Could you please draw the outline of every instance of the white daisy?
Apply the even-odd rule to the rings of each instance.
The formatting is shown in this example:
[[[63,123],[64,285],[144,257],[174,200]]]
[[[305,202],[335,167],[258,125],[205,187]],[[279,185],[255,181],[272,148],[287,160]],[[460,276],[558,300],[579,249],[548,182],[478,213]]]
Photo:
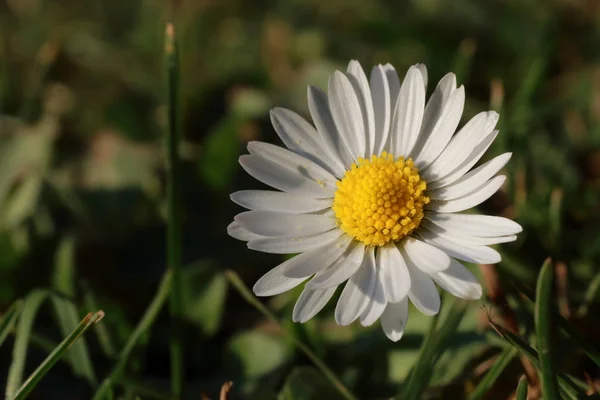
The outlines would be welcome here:
[[[491,111],[479,113],[454,135],[463,111],[465,96],[463,85],[457,88],[455,75],[450,73],[441,79],[429,101],[425,102],[428,70],[420,63],[409,69],[402,85],[394,68],[390,64],[374,66],[369,81],[357,61],[350,61],[346,74],[336,71],[329,79],[328,94],[314,86],[308,89],[309,108],[315,127],[294,112],[280,108],[272,110],[271,117],[275,130],[289,150],[266,143],[249,142],[249,155],[240,156],[240,164],[252,177],[280,191],[249,190],[232,193],[231,200],[252,211],[240,213],[228,228],[230,236],[248,242],[249,249],[278,254],[300,254],[281,264],[263,276],[252,288],[257,296],[271,296],[287,291],[309,279],[293,310],[293,321],[305,322],[318,313],[332,297],[338,286],[346,282],[335,310],[335,320],[340,325],[347,325],[358,319],[366,327],[379,319],[386,335],[393,341],[401,339],[407,320],[409,299],[423,314],[434,315],[440,310],[440,296],[434,283],[457,297],[476,300],[482,296],[482,289],[476,277],[456,259],[474,263],[498,263],[502,257],[488,245],[515,240],[522,227],[511,220],[499,217],[459,213],[482,203],[500,188],[507,177],[494,175],[509,161],[511,153],[503,154],[472,170],[497,135],[498,113]]]

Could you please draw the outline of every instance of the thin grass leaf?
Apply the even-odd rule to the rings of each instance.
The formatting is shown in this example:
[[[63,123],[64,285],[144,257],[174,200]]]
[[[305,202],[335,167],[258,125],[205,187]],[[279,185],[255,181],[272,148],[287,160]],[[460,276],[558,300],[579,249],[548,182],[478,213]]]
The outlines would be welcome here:
[[[117,359],[117,352],[113,344],[113,340],[106,326],[103,321],[98,321],[93,328],[96,334],[98,341],[103,352],[109,359]],[[98,309],[98,303],[92,290],[87,285],[83,285],[84,287],[84,293],[83,298],[86,309]]]
[[[73,237],[66,237],[61,240],[55,254],[55,259],[53,275],[53,288],[61,294],[71,297],[75,295],[75,268],[74,263],[75,243]],[[97,386],[97,379],[89,353],[86,340],[83,338],[73,344],[67,355],[71,362],[73,373],[77,376],[84,377],[93,387]],[[68,299],[54,293],[51,298],[58,324],[63,336],[67,336],[76,329],[80,322],[80,316],[77,307]]]
[[[510,344],[517,349],[520,353],[524,355],[533,363],[536,368],[540,369],[540,365],[538,357],[538,352],[528,344],[525,340],[493,322],[494,321],[489,321],[489,322],[496,332]],[[572,379],[563,373],[559,373],[557,377],[561,393],[568,399],[576,399],[584,393],[575,383]]]
[[[297,348],[305,354],[334,386],[345,399],[350,400],[358,400],[335,374],[308,346],[298,339],[299,338],[282,325],[277,317],[265,306],[257,299],[234,271],[229,270],[224,273],[233,286],[238,292],[248,303],[254,307],[266,317],[277,325],[294,344]]]
[[[0,347],[8,336],[14,327],[19,316],[22,310],[23,300],[18,300],[10,306],[6,311],[3,316],[2,320],[0,322]]]
[[[432,375],[432,371],[435,364],[446,348],[446,343],[456,331],[465,313],[467,305],[467,301],[456,299],[453,303],[445,319],[439,329],[434,332],[430,341],[426,341],[422,346],[423,351],[410,376],[410,380],[404,392],[404,396],[396,397],[408,400],[416,400],[421,398],[421,394],[426,388]]]
[[[484,396],[493,385],[513,359],[517,356],[518,350],[512,347],[506,347],[498,357],[490,369],[467,399],[472,400],[478,400],[484,398]]]
[[[155,321],[164,304],[168,300],[171,288],[172,280],[172,271],[168,270],[164,275],[162,279],[156,294],[146,310],[142,318],[129,338],[119,356],[119,358],[109,375],[105,378],[100,387],[96,392],[93,398],[95,400],[103,400],[111,396],[112,389],[119,381],[122,377],[131,354],[142,337],[147,334]]]
[[[83,337],[78,341],[73,343],[67,354],[71,362],[73,373],[77,376],[84,377],[93,387],[97,387],[97,380],[86,342]],[[63,336],[67,336],[70,332],[75,330],[79,324],[79,314],[77,309],[72,302],[53,294],[51,298],[57,318],[59,327]]]
[[[171,301],[170,305],[172,322],[171,343],[171,379],[172,391],[176,397],[181,397],[184,383],[182,325],[183,313],[183,286],[181,268],[181,223],[180,178],[179,133],[179,57],[174,25],[168,22],[165,33],[165,56],[167,75],[168,131],[167,136],[168,165],[167,178],[168,185],[167,192],[168,219],[167,224],[167,251],[168,265],[172,272],[172,280]]]
[[[21,387],[31,332],[35,317],[40,307],[49,294],[47,290],[38,289],[31,292],[25,299],[23,305],[23,310],[21,314],[17,325],[12,360],[9,370],[5,395],[6,399],[13,399],[19,387]]]
[[[565,334],[573,340],[598,367],[600,367],[600,353],[590,341],[580,334],[576,327],[553,309],[553,317],[557,322],[559,326]],[[533,296],[531,292],[527,288],[519,287],[518,288],[524,296],[522,298],[530,311],[534,311],[535,304],[532,298]]]
[[[15,395],[14,400],[24,400],[29,394],[52,367],[82,336],[93,324],[103,318],[105,312],[101,311],[90,313],[80,322],[72,333],[59,344],[38,367],[23,384]]]
[[[527,380],[523,375],[519,380],[519,381],[516,393],[516,400],[527,400],[528,389],[528,385]]]
[[[542,390],[543,394],[547,400],[559,400],[559,396],[554,363],[552,356],[552,340],[551,336],[552,326],[552,316],[553,270],[553,266],[551,261],[548,257],[542,267],[538,278],[535,314],[535,321],[538,351],[541,370],[541,376]]]
[[[600,273],[597,273],[594,277],[589,285],[585,295],[582,303],[578,309],[576,313],[577,318],[582,318],[586,316],[589,310],[590,306],[596,298],[600,288]]]

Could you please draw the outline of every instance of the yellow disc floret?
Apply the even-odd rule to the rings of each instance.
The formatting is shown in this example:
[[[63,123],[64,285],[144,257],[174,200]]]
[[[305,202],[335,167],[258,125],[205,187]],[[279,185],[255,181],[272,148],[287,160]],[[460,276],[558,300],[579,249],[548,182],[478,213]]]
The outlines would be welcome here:
[[[406,160],[402,157],[396,160],[392,155],[384,152],[381,156],[372,156],[370,160],[360,158],[337,184],[337,188],[332,206],[341,229],[348,234],[367,245],[376,246],[382,246],[390,241],[397,241],[412,233],[419,225],[424,215],[423,208],[430,200],[425,194],[426,182],[421,179],[418,173],[418,169],[410,158]]]

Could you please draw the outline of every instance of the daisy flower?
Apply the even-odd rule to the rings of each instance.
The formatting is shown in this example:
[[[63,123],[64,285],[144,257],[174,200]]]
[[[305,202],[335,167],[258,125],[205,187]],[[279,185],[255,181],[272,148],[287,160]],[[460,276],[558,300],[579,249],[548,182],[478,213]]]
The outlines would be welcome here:
[[[293,309],[293,321],[303,323],[316,315],[332,297],[339,286],[345,284],[335,308],[335,320],[340,325],[347,325],[358,319],[365,327],[380,319],[384,333],[393,341],[400,340],[407,322],[409,300],[425,315],[435,315],[440,310],[440,296],[435,284],[459,298],[475,300],[482,296],[482,287],[472,273],[458,261],[492,264],[501,261],[500,253],[487,246],[515,240],[522,227],[507,218],[461,213],[485,201],[501,187],[507,177],[494,175],[510,160],[511,153],[502,154],[471,170],[497,136],[498,113],[491,111],[479,113],[455,133],[462,114],[465,98],[464,86],[457,87],[455,74],[449,73],[440,80],[430,99],[426,103],[427,69],[421,64],[411,66],[402,83],[391,64],[374,66],[368,80],[358,61],[351,61],[345,74],[337,70],[329,79],[327,92],[312,86],[308,88],[308,103],[314,126],[289,109],[277,108],[270,113],[273,126],[288,149],[261,142],[249,142],[249,155],[241,155],[239,162],[250,175],[279,191],[250,190],[233,193],[230,199],[249,210],[236,216],[228,231],[232,237],[246,241],[249,249],[276,254],[299,254],[276,267],[259,279],[253,289],[256,296],[271,296],[287,291],[308,280]]]

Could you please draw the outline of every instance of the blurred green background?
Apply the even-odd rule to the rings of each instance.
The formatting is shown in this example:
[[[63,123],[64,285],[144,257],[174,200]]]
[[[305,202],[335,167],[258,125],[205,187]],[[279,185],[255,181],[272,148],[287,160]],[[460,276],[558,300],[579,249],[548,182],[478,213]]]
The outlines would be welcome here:
[[[283,258],[251,251],[226,234],[226,227],[240,209],[229,201],[229,192],[260,187],[236,163],[248,140],[263,140],[281,144],[269,124],[268,109],[281,105],[307,116],[306,88],[309,83],[325,88],[328,76],[354,58],[368,71],[376,63],[392,63],[402,76],[411,64],[425,62],[429,71],[429,94],[446,71],[454,71],[468,92],[463,122],[482,110],[500,111],[500,134],[486,158],[508,151],[515,154],[506,169],[508,184],[480,208],[487,213],[513,218],[525,228],[517,242],[499,246],[504,258],[495,271],[507,296],[473,302],[434,368],[425,398],[466,398],[504,346],[487,324],[488,316],[502,322],[501,315],[511,308],[524,338],[531,335],[533,317],[523,304],[519,285],[533,289],[543,259],[551,256],[557,265],[560,312],[586,337],[599,345],[598,300],[600,245],[600,3],[595,0],[415,0],[411,1],[225,0],[0,0],[0,312],[35,288],[51,288],[75,302],[82,316],[96,306],[107,312],[101,328],[85,336],[96,374],[102,380],[153,296],[165,267],[165,82],[163,40],[165,20],[175,20],[181,53],[181,100],[183,176],[186,377],[190,399],[217,398],[222,382],[233,380],[233,399],[333,399],[338,395],[274,323],[268,321],[228,285],[223,271],[235,269],[249,285]],[[299,290],[265,300],[288,330],[310,346],[361,399],[386,398],[398,392],[415,360],[431,319],[412,311],[406,334],[399,343],[389,342],[379,327],[335,326],[331,305],[304,326],[291,324],[291,311]],[[143,390],[169,391],[169,317],[165,310],[134,352],[118,392],[126,398],[154,398]],[[68,359],[59,363],[32,394],[31,399],[90,399],[94,390],[87,381],[74,375]],[[38,312],[25,369],[28,374],[64,336],[48,303]],[[600,373],[569,341],[558,345],[559,366],[583,380],[586,372],[593,383]],[[514,391],[523,366],[515,357],[485,398],[506,400]],[[0,387],[4,385],[12,357],[13,335],[0,347]]]

